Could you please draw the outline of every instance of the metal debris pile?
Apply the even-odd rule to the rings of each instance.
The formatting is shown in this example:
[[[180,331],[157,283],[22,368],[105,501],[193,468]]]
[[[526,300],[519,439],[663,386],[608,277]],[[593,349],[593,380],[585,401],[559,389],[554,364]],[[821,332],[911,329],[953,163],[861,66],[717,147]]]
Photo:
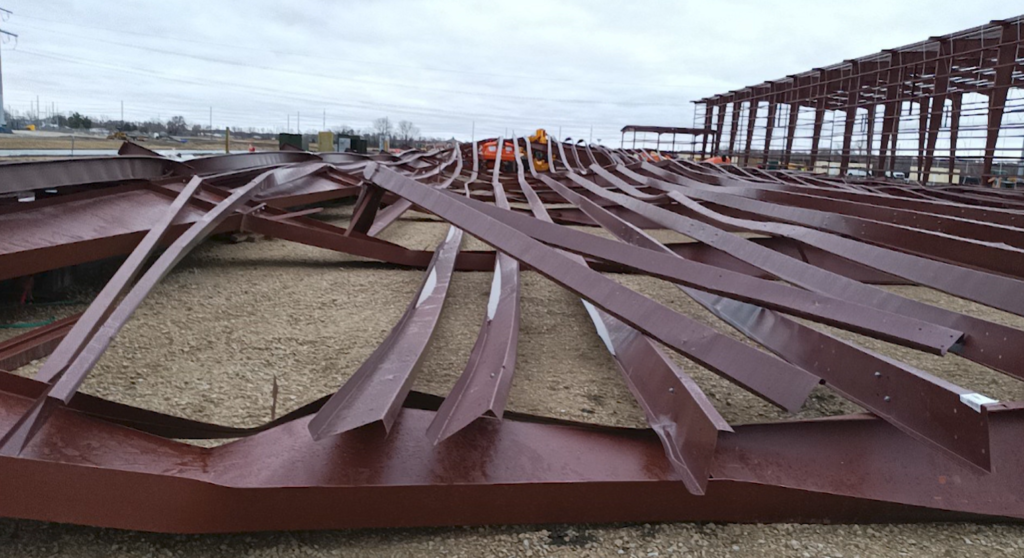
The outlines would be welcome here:
[[[484,165],[475,142],[434,151],[371,155],[287,151],[218,156],[177,163],[127,143],[118,157],[0,165],[0,281],[116,257],[124,262],[84,313],[0,343],[0,516],[168,532],[203,532],[506,523],[657,521],[880,521],[1024,518],[1024,405],[999,402],[804,324],[812,321],[927,353],[955,355],[1024,380],[1024,331],[900,296],[877,286],[912,283],[1024,317],[1024,197],[1016,192],[968,187],[923,187],[875,178],[856,179],[708,164],[635,150],[500,137],[516,147],[515,169]],[[213,234],[251,232],[425,272],[422,285],[389,335],[338,391],[258,428],[234,428],[163,414],[78,393],[84,379],[147,295],[189,252]],[[522,270],[539,273],[578,296],[651,427],[646,430],[612,428],[504,411],[516,368]],[[494,273],[480,332],[461,376],[445,399],[410,391],[456,272]],[[869,412],[861,415],[731,426],[666,350],[674,351],[782,409],[796,412],[819,383]],[[674,283],[692,299],[765,350],[727,336],[607,277],[603,272],[636,272]],[[434,251],[409,249],[376,236],[414,207],[450,224],[447,235]],[[323,203],[354,199],[352,222],[344,229],[314,218]],[[645,230],[674,230],[695,242],[662,244]],[[47,358],[32,380],[9,372],[43,356]],[[219,447],[202,449],[179,439],[239,438]],[[464,234],[478,238],[496,251],[460,250]],[[534,162],[539,149],[550,169],[538,172]]]

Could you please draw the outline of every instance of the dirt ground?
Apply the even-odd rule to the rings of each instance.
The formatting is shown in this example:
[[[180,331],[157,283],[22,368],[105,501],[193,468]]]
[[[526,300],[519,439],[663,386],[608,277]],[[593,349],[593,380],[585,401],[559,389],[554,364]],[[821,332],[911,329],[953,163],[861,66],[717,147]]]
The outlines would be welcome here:
[[[86,381],[84,392],[156,410],[229,425],[252,426],[270,419],[272,382],[276,374],[280,389],[278,415],[337,389],[385,337],[419,287],[422,272],[396,270],[352,257],[275,240],[240,243],[209,242],[185,259],[145,302]],[[276,533],[230,536],[167,536],[0,519],[0,556],[363,556],[672,556],[715,557],[1024,556],[1024,527],[976,524],[879,526],[666,524],[662,525],[512,527]],[[520,344],[509,409],[607,425],[644,426],[644,419],[594,330],[578,298],[534,273],[524,272]],[[490,273],[456,273],[433,345],[413,389],[444,396],[461,372],[484,315],[491,280]],[[1024,399],[1024,384],[951,355],[938,357],[829,329],[836,333],[999,400]],[[781,419],[787,415],[698,366],[679,359],[731,424]],[[669,283],[645,277],[613,274],[613,278],[738,339],[740,335],[718,321]],[[397,222],[380,236],[411,248],[432,249],[445,235],[446,225],[421,217]],[[898,293],[1024,329],[1024,320],[920,287],[893,287]],[[84,304],[0,309],[0,325],[61,317],[84,309]],[[816,417],[859,411],[856,407],[819,388],[799,416]],[[344,225],[350,207],[336,207],[317,215]],[[482,250],[486,246],[469,237],[462,248]],[[674,232],[656,231],[662,241],[681,240]],[[0,329],[0,340],[25,330]],[[31,375],[38,362],[17,372]]]

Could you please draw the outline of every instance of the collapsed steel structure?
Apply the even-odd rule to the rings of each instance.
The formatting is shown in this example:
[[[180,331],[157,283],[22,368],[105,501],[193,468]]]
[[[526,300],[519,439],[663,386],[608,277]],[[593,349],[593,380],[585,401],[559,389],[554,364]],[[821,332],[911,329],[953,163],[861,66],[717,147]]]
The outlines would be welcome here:
[[[784,166],[801,158],[812,171],[822,164],[844,176],[854,166],[880,177],[901,169],[921,183],[954,182],[961,176],[993,177],[993,163],[1012,162],[1019,170],[1024,161],[1022,126],[1009,117],[1024,109],[1019,93],[1024,77],[1024,15],[824,67],[697,100],[695,118],[718,135],[701,143],[701,153],[723,153],[744,165],[777,159]],[[966,168],[971,158],[981,163],[974,168]],[[833,139],[839,137],[841,144],[833,147]],[[977,141],[977,147],[970,149],[971,140]]]
[[[893,294],[879,284],[917,284],[1018,315],[1024,315],[1024,196],[982,188],[924,189],[879,179],[858,181],[667,159],[652,164],[644,152],[501,137],[527,152],[514,174],[482,166],[475,143],[397,155],[285,152],[228,155],[177,163],[127,143],[119,157],[0,165],[0,194],[22,193],[0,205],[0,280],[118,256],[124,262],[84,313],[0,343],[0,515],[150,531],[201,532],[504,523],[648,521],[901,521],[1024,518],[1024,403],[1000,402],[802,323],[798,317],[940,356],[950,353],[1024,380],[1024,331]],[[246,231],[424,271],[421,288],[385,340],[337,391],[257,428],[235,428],[172,416],[78,393],[84,379],[145,297],[190,251],[214,233]],[[533,270],[579,296],[651,429],[611,428],[504,411],[515,369],[522,270]],[[463,373],[445,399],[410,391],[456,271],[492,272],[494,278],[480,331]],[[821,383],[868,412],[859,415],[731,426],[666,350],[674,351],[780,408],[795,412]],[[669,282],[766,351],[718,332],[606,277],[608,271],[643,273]],[[412,250],[376,237],[413,207],[448,222],[448,233],[434,251]],[[319,203],[354,198],[351,223],[345,229],[313,218]],[[663,245],[644,231],[652,228],[676,230],[695,242]],[[496,251],[462,251],[463,234],[474,235]],[[204,449],[178,439],[239,438],[218,447]],[[33,379],[9,372],[48,355]],[[533,164],[533,150],[546,149],[551,170],[538,173]],[[599,227],[615,240],[566,225]]]

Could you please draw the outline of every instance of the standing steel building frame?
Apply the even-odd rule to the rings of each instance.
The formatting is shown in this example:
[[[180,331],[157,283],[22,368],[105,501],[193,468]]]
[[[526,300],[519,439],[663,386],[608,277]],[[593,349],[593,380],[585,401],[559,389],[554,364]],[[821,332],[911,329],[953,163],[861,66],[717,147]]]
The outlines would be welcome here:
[[[176,163],[127,144],[120,157],[0,166],[0,191],[34,194],[34,202],[0,196],[0,281],[115,256],[126,259],[85,312],[0,344],[0,515],[164,532],[202,532],[502,523],[645,521],[789,521],[1024,520],[1024,402],[1000,402],[797,321],[816,322],[939,356],[951,353],[1024,382],[1024,331],[894,294],[875,284],[921,285],[1024,316],[1024,196],[978,188],[927,190],[880,178],[859,180],[668,159],[652,162],[647,152],[510,138],[527,153],[512,172],[481,169],[476,143],[432,151],[373,155],[290,152],[233,155]],[[241,429],[171,416],[79,393],[83,380],[150,291],[191,250],[212,234],[246,231],[424,271],[422,285],[388,336],[337,391],[260,427]],[[515,369],[523,270],[542,274],[579,297],[651,428],[612,428],[505,411]],[[429,346],[452,282],[465,272],[492,273],[491,293],[476,342],[459,379],[444,399],[411,391],[422,358]],[[666,352],[675,352],[781,408],[798,412],[814,386],[823,385],[866,411],[859,415],[744,425],[728,425],[701,388]],[[601,274],[606,271],[641,273],[670,282],[753,343],[745,344]],[[412,250],[376,237],[413,207],[444,220],[449,232],[435,250]],[[320,203],[351,199],[354,213],[347,229],[313,219]],[[653,228],[674,230],[695,242],[663,245],[645,232]],[[201,449],[179,439],[237,438],[219,447]],[[532,163],[532,150],[546,149],[552,170],[539,172]],[[465,234],[479,238],[495,251],[461,250]],[[47,356],[33,379],[9,372]]]
[[[908,171],[920,182],[954,183],[958,177],[979,176],[987,179],[1000,172],[993,167],[1012,160],[1014,171],[1024,170],[1024,126],[1015,115],[1024,111],[1024,98],[1017,94],[1024,80],[1024,15],[939,37],[695,101],[697,109],[695,119],[717,132],[719,141],[701,153],[726,152],[743,166],[779,161],[782,166],[799,162],[814,170],[822,166],[843,176],[856,167],[879,177],[895,170]]]

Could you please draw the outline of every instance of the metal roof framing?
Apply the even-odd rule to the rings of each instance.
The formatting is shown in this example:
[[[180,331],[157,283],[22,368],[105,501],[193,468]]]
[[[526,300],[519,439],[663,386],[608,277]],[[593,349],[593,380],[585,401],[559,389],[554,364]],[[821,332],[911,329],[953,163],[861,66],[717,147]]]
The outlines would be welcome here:
[[[0,202],[0,281],[118,255],[124,262],[84,313],[0,344],[0,515],[163,532],[204,532],[504,523],[643,521],[905,521],[969,519],[1024,520],[1024,402],[999,402],[806,324],[823,324],[937,355],[952,353],[1024,381],[1024,331],[900,296],[875,284],[921,284],[1022,316],[1018,295],[1024,275],[1024,197],[969,187],[929,190],[879,178],[860,180],[675,160],[651,161],[647,152],[511,138],[524,152],[545,151],[554,170],[539,172],[530,155],[510,170],[483,168],[475,143],[371,157],[295,152],[214,157],[176,164],[128,145],[119,158],[0,166],[11,192],[34,192],[35,202]],[[424,271],[422,285],[386,339],[338,391],[258,428],[238,429],[155,413],[78,392],[91,368],[154,286],[211,233],[247,231]],[[523,271],[542,274],[580,298],[651,429],[613,428],[506,411],[515,372]],[[489,301],[465,369],[445,399],[410,391],[443,309],[449,284],[465,271],[493,274]],[[665,351],[673,351],[785,410],[796,412],[820,384],[868,411],[858,415],[743,425],[728,425],[703,390]],[[742,343],[609,278],[606,271],[644,274],[670,282],[752,343]],[[445,221],[449,233],[435,250],[412,250],[376,237],[413,207]],[[312,219],[316,204],[343,198],[354,204],[348,229]],[[691,244],[662,244],[645,230],[667,228],[693,239]],[[9,372],[44,356],[47,360],[32,380]],[[200,448],[177,439],[238,438],[217,448]],[[461,251],[464,233],[480,239],[495,251]],[[993,34],[986,26],[964,37],[975,41]]]

